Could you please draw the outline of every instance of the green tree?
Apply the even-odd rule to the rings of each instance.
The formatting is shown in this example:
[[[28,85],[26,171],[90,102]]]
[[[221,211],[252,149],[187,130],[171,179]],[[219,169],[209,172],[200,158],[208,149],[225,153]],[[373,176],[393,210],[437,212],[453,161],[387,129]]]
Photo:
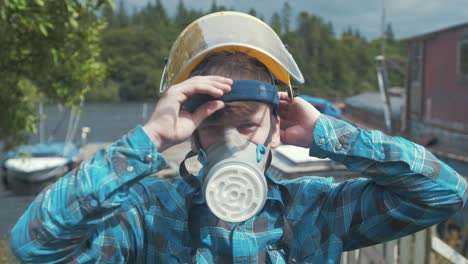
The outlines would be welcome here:
[[[123,0],[120,0],[119,3],[119,7],[117,17],[117,23],[119,27],[123,28],[129,25],[130,21],[126,7],[126,6]]]
[[[387,41],[391,43],[392,43],[396,40],[395,39],[393,28],[391,24],[392,23],[388,23],[385,31],[385,36]]]
[[[290,25],[292,13],[292,11],[291,7],[288,2],[285,2],[282,8],[282,27],[285,33],[288,33],[290,30]]]
[[[29,133],[35,131],[37,121],[34,112],[34,104],[38,98],[46,98],[52,102],[60,102],[72,107],[85,93],[105,76],[105,65],[99,61],[100,48],[99,43],[99,36],[106,23],[95,15],[102,6],[109,3],[108,1],[76,0],[55,1],[51,0],[17,0],[0,2],[0,104],[3,108],[0,112],[0,139],[8,149],[27,141]]]
[[[258,17],[258,15],[255,9],[251,8],[248,13],[249,14],[253,16]]]
[[[274,12],[271,18],[271,20],[270,24],[274,31],[279,35],[281,35],[282,34],[281,19],[280,15],[276,12]]]

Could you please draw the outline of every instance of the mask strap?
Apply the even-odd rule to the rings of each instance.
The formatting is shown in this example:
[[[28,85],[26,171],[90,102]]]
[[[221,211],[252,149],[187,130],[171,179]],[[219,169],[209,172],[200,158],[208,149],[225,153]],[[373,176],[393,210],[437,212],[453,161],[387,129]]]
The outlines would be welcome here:
[[[273,135],[276,124],[277,118],[276,111],[274,108],[270,118],[270,128],[268,136],[266,140],[265,141],[264,145],[267,146],[271,142],[272,136]]]
[[[200,183],[196,178],[196,177],[189,173],[186,167],[185,162],[188,159],[197,155],[198,154],[192,151],[189,151],[186,155],[184,159],[181,163],[179,167],[179,174],[184,181],[195,190],[199,188],[200,188]]]
[[[194,144],[195,144],[196,149],[203,149],[200,142],[201,142],[200,139],[199,132],[198,134],[198,129],[196,129],[193,133]]]
[[[265,145],[263,144],[259,144],[256,149],[256,159],[257,163],[260,163],[263,159],[267,153],[266,154],[267,149]]]
[[[181,163],[179,169],[179,174],[184,181],[195,191],[191,193],[185,198],[187,203],[187,207],[189,208],[189,212],[191,212],[192,206],[192,198],[197,191],[201,188],[200,182],[196,178],[195,176],[189,173],[184,162],[188,159],[197,155],[198,154],[190,150],[186,155],[184,159]],[[195,256],[198,245],[198,239],[196,230],[193,230],[191,223],[193,223],[192,219],[193,215],[189,213],[188,221],[187,225],[189,230],[190,238],[191,249],[191,253],[192,258]]]

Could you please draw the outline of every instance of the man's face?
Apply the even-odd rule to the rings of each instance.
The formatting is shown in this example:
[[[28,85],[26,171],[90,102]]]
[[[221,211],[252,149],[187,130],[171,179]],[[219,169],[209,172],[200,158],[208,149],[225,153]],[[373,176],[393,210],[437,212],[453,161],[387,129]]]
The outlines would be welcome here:
[[[247,104],[255,104],[256,111],[248,114],[239,114],[239,113],[231,115],[227,112],[221,114],[218,118],[214,119],[209,118],[202,123],[198,129],[201,147],[206,150],[210,146],[218,141],[223,135],[224,129],[228,127],[236,128],[239,133],[244,136],[250,141],[255,144],[264,144],[270,131],[271,124],[271,107],[266,104],[260,103],[250,102]],[[279,130],[279,119],[271,129],[273,129],[273,135],[270,143],[267,147],[270,149],[276,148],[280,143]],[[192,148],[195,152],[195,147],[192,139]]]

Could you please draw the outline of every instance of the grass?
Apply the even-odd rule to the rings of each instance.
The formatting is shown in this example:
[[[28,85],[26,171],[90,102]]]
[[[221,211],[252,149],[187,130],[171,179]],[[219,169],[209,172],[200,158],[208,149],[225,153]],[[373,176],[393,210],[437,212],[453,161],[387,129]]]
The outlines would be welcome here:
[[[8,264],[19,263],[15,257],[12,253],[10,249],[9,242],[9,237],[7,236],[1,239],[0,240],[0,264]]]

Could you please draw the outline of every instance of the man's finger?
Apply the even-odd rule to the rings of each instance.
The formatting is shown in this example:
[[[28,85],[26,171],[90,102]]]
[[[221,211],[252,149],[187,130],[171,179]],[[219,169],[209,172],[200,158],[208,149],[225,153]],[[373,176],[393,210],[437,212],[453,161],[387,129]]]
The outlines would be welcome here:
[[[214,75],[208,75],[204,76],[198,75],[200,76],[195,76],[189,79],[187,79],[187,81],[194,80],[203,80],[214,81],[224,83],[231,85],[232,84],[232,80],[231,78],[227,78],[222,76]]]
[[[196,128],[208,117],[217,111],[223,108],[224,108],[224,102],[219,100],[215,100],[217,101],[211,101],[204,104],[199,107],[194,111],[192,115],[192,119]]]
[[[279,104],[279,110],[284,111],[289,111],[290,109],[291,103],[284,101],[280,101]]]
[[[185,102],[187,99],[196,94],[205,94],[210,95],[216,98],[221,96],[231,90],[231,86],[228,84],[213,81],[209,82],[203,82],[198,82],[184,84],[180,89],[181,96],[177,98],[178,102],[181,103]]]
[[[285,130],[281,129],[280,132],[280,139],[283,144],[287,143],[285,141],[285,134],[286,134]]]
[[[199,77],[205,78],[209,80],[210,80],[227,84],[232,85],[233,81],[231,78],[227,78],[222,76],[211,75],[209,76],[201,76]]]
[[[292,102],[292,100],[291,100],[286,92],[278,92],[280,100],[289,101],[287,102]]]
[[[281,119],[282,120],[280,124],[280,128],[284,129],[285,128],[292,127],[290,126],[296,125],[296,122],[294,121],[290,121],[284,118]],[[281,116],[279,117],[281,118]]]

